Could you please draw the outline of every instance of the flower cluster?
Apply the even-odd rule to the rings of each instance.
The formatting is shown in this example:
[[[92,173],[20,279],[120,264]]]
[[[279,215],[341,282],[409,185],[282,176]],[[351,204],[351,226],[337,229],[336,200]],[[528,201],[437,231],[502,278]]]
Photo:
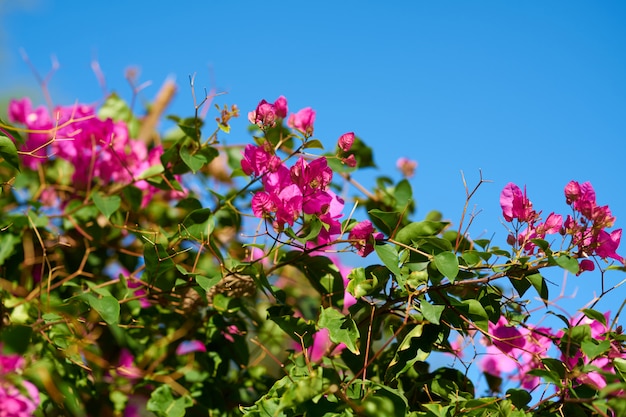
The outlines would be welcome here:
[[[612,258],[624,264],[624,258],[616,253],[621,237],[622,230],[618,229],[610,233],[605,230],[613,225],[615,220],[607,206],[597,206],[595,192],[589,182],[581,184],[572,180],[565,188],[566,202],[573,208],[573,215],[568,215],[564,222],[563,215],[552,213],[542,222],[540,214],[533,209],[532,202],[528,199],[525,189],[523,192],[517,185],[510,183],[505,186],[500,196],[500,203],[505,220],[509,222],[517,221],[517,225],[526,224],[525,229],[508,236],[509,244],[516,245],[532,256],[536,247],[532,239],[544,239],[547,234],[560,234],[571,237],[572,247],[578,247],[577,254],[579,258],[585,258],[596,255],[603,259]],[[582,259],[580,263],[580,271],[593,270],[593,262],[588,259]]]
[[[491,339],[487,341],[486,353],[479,365],[483,372],[498,377],[505,376],[510,379],[518,381],[522,387],[528,390],[533,390],[541,383],[541,379],[530,371],[537,369],[546,369],[542,359],[551,358],[550,350],[557,347],[561,352],[560,359],[566,367],[569,373],[574,376],[573,383],[578,384],[584,384],[589,385],[596,389],[601,389],[612,381],[610,375],[615,374],[613,359],[617,358],[626,359],[626,348],[613,340],[609,343],[607,351],[597,357],[591,358],[583,352],[580,346],[570,343],[563,330],[556,332],[551,328],[527,326],[520,328],[512,324],[505,317],[501,317],[496,324],[489,322],[489,335]],[[608,340],[609,330],[605,323],[585,317],[575,317],[570,320],[570,328],[578,326],[589,326],[592,339],[599,341]],[[580,373],[573,372],[576,367],[590,365],[599,370]],[[605,313],[605,322],[609,321],[609,313]]]
[[[582,184],[572,181],[565,186],[566,202],[573,208],[573,215],[568,215],[564,224],[565,232],[572,236],[572,244],[578,247],[578,255],[582,257],[596,255],[603,259],[612,258],[624,264],[625,259],[616,253],[621,239],[622,229],[617,229],[609,233],[605,229],[613,226],[615,219],[608,206],[597,206],[595,192],[589,181]]]
[[[489,322],[489,333],[492,339],[487,342],[486,354],[480,364],[481,369],[486,373],[494,376],[501,377],[505,374],[519,382],[523,388],[530,390],[536,388],[540,381],[538,377],[529,374],[530,370],[544,368],[541,359],[547,357],[548,350],[552,347],[551,330],[547,328],[540,328],[528,327],[519,329],[511,325],[505,317],[501,317],[496,324]]]
[[[251,202],[253,212],[256,217],[269,220],[276,232],[283,232],[286,224],[291,228],[300,220],[303,225],[307,218],[317,218],[322,224],[315,243],[319,245],[332,244],[333,240],[342,232],[340,220],[344,204],[344,200],[329,188],[333,177],[333,172],[324,156],[309,160],[302,156],[289,168],[276,154],[276,150],[267,140],[260,145],[247,145],[242,153],[241,167],[245,174],[261,179],[263,189],[255,193]],[[263,99],[254,111],[249,114],[249,120],[262,127],[273,126],[276,120],[283,118],[287,112],[287,100],[282,96],[272,105]],[[373,242],[383,238],[382,233],[376,233],[370,221],[365,221],[358,224],[353,228],[349,238],[361,256],[367,256],[373,249]],[[289,117],[289,126],[308,136],[312,135],[315,112],[308,107]],[[349,132],[341,136],[338,141],[338,147],[344,152],[348,152],[354,143],[354,132]],[[350,166],[357,165],[353,154],[341,160]]]
[[[38,406],[40,402],[39,392],[35,386],[31,382],[24,380],[16,384],[14,378],[21,371],[24,366],[24,360],[21,356],[14,354],[4,354],[0,353],[0,416],[7,417],[30,417]]]
[[[19,100],[12,100],[9,105],[9,121],[24,125],[29,132],[25,141],[20,150],[23,165],[28,168],[35,169],[49,158],[59,158],[67,161],[74,169],[72,181],[77,188],[87,189],[93,181],[98,180],[103,184],[117,183],[126,184],[134,183],[139,189],[146,190],[150,188],[146,181],[136,181],[140,174],[148,168],[158,163],[163,150],[160,146],[149,150],[144,142],[130,138],[127,124],[122,121],[114,121],[109,118],[99,118],[93,106],[78,104],[67,107],[57,107],[52,112],[53,118],[46,108],[41,106],[34,109],[29,98]]]

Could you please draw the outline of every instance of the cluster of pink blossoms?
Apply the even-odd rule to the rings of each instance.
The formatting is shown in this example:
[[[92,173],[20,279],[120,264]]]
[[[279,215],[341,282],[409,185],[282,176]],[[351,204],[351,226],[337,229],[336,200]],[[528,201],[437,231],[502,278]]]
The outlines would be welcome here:
[[[483,372],[499,377],[506,377],[511,380],[518,381],[522,387],[528,390],[534,390],[542,380],[529,372],[535,369],[545,369],[541,359],[552,357],[547,352],[554,347],[556,342],[563,340],[564,334],[563,330],[555,332],[550,328],[529,326],[522,328],[515,327],[508,322],[506,318],[501,317],[496,324],[489,322],[489,333],[491,340],[487,342],[486,353],[479,364]],[[596,389],[603,389],[611,380],[607,381],[605,374],[614,374],[613,359],[618,358],[626,359],[626,349],[616,341],[612,341],[609,348],[608,352],[596,358],[589,358],[579,349],[575,349],[571,346],[560,346],[561,350],[560,359],[570,372],[577,366],[590,365],[595,367],[599,370],[583,373],[576,376],[575,383],[589,385]],[[600,341],[607,339],[609,331],[606,325],[598,321],[587,318],[574,317],[570,321],[571,326],[589,325],[592,339]],[[609,313],[605,313],[605,320],[609,322]]]
[[[20,389],[14,385],[11,376],[17,375],[21,371],[24,366],[24,360],[21,356],[14,354],[4,354],[0,353],[0,417],[29,417],[33,415],[40,402],[39,392],[35,386],[28,381],[22,380]]]
[[[329,188],[333,175],[325,157],[321,157],[308,161],[303,157],[298,158],[293,166],[287,167],[276,154],[273,146],[267,141],[260,145],[247,145],[242,153],[241,167],[245,174],[261,179],[263,189],[254,194],[251,204],[254,215],[259,218],[270,220],[275,231],[282,232],[286,224],[291,227],[306,215],[319,219],[323,224],[317,237],[317,245],[330,245],[341,232],[340,220],[345,201]],[[284,118],[288,112],[286,99],[282,96],[273,103],[262,100],[254,111],[249,113],[249,120],[263,129],[271,127]],[[365,256],[371,252],[375,241],[383,238],[382,234],[375,232],[371,222],[363,221],[354,226],[349,236],[360,255]],[[289,116],[288,125],[308,137],[312,134],[315,112],[309,107]],[[348,152],[354,141],[354,133],[350,132],[341,136],[338,141],[338,147],[344,152]],[[357,165],[353,154],[341,160],[350,166]]]
[[[24,125],[29,131],[25,143],[20,147],[22,164],[31,169],[35,169],[49,158],[60,158],[69,162],[74,168],[72,182],[78,188],[85,189],[93,181],[98,179],[104,184],[114,183],[130,184],[146,169],[159,162],[159,158],[163,152],[162,147],[156,147],[149,152],[144,142],[130,138],[126,122],[99,118],[94,107],[82,104],[66,107],[58,107],[53,110],[53,118],[44,106],[33,109],[29,97],[21,100],[12,100],[9,105],[9,120]],[[134,182],[138,188],[145,190],[150,188],[146,181]]]
[[[585,258],[596,255],[603,259],[612,258],[624,264],[625,259],[616,253],[621,239],[622,229],[617,229],[610,233],[605,230],[613,225],[615,220],[607,206],[597,206],[595,193],[589,181],[582,184],[572,180],[565,188],[566,203],[573,208],[573,215],[568,215],[563,222],[563,215],[552,213],[541,223],[540,214],[533,209],[532,202],[528,199],[525,189],[523,192],[517,185],[510,183],[505,186],[500,196],[500,202],[505,220],[509,222],[516,220],[527,225],[526,229],[508,239],[510,244],[516,244],[528,254],[533,254],[536,246],[531,239],[544,239],[546,235],[559,233],[564,236],[570,235],[572,246],[578,248],[578,258]],[[580,264],[580,271],[594,270],[594,263],[588,259],[581,259]]]

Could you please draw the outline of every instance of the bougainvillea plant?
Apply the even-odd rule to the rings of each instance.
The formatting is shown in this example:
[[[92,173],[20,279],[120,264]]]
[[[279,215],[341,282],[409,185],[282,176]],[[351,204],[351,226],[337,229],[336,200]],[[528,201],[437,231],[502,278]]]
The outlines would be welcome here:
[[[500,199],[507,243],[499,246],[487,239],[474,239],[435,211],[418,221],[410,179],[418,164],[404,157],[397,164],[405,179],[397,181],[383,175],[369,188],[357,182],[359,170],[374,166],[373,151],[349,128],[328,142],[315,138],[316,113],[311,107],[292,112],[285,97],[247,109],[251,135],[231,132],[230,119],[240,116],[237,106],[214,106],[214,119],[201,117],[213,96],[194,104],[192,118],[167,117],[176,126],[162,133],[155,128],[175,87],[167,82],[153,105],[136,113],[119,95],[111,94],[97,105],[34,106],[29,98],[14,98],[0,121],[0,204],[0,416],[458,416],[626,416],[626,341],[618,320],[624,304],[609,312],[594,310],[595,304],[569,313],[556,309],[544,271],[559,268],[573,275],[626,271],[619,249],[621,233],[608,206],[599,204],[591,183],[572,181],[564,187],[564,213],[536,211],[525,189],[511,183],[503,188]],[[559,325],[547,325],[540,318],[554,316]],[[619,290],[616,284],[600,294]],[[531,309],[530,300],[544,301]]]

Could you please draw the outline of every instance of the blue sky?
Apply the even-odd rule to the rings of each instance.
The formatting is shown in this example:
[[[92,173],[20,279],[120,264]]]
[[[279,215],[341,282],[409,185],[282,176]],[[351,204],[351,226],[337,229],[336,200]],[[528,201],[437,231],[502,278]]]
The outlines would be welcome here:
[[[40,72],[47,72],[53,54],[61,64],[50,85],[54,101],[61,104],[98,101],[103,95],[89,65],[97,57],[110,89],[130,98],[130,90],[123,74],[128,65],[141,68],[141,80],[154,82],[140,94],[143,101],[152,99],[164,79],[175,76],[180,90],[169,112],[189,116],[194,112],[187,78],[196,72],[196,87],[228,92],[215,102],[237,104],[245,115],[263,98],[270,100],[285,94],[292,112],[308,105],[317,111],[315,134],[330,148],[341,134],[352,130],[373,148],[379,171],[363,174],[365,184],[381,173],[399,178],[394,162],[402,155],[419,161],[418,173],[412,180],[420,217],[432,209],[439,209],[457,225],[465,197],[460,171],[464,172],[470,186],[477,182],[480,170],[492,183],[483,186],[471,206],[481,211],[471,231],[472,236],[506,238],[498,201],[501,188],[510,181],[526,187],[536,209],[567,214],[562,188],[572,179],[593,183],[600,204],[609,204],[620,227],[626,227],[625,173],[626,129],[626,2],[609,0],[600,2],[578,1],[525,2],[481,1],[401,1],[384,3],[371,1],[265,2],[237,1],[118,2],[62,0],[37,0],[16,7],[0,1],[2,40],[0,84],[3,93],[37,94],[37,83],[18,52],[22,47]],[[588,296],[599,289],[597,274],[568,278],[568,289]],[[229,143],[241,143],[250,140],[245,131],[247,122],[244,117],[235,122]],[[615,310],[624,298],[623,293],[609,297],[603,306]],[[624,274],[608,274],[607,284],[615,284]],[[626,243],[620,253],[626,255]]]

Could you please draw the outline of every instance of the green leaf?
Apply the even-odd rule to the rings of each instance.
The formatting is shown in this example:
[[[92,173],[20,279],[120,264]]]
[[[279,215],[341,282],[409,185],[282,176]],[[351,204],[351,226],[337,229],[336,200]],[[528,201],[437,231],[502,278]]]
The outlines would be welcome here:
[[[16,146],[12,140],[6,136],[0,133],[0,158],[3,158],[6,163],[20,172],[19,160]]]
[[[584,354],[591,360],[592,360],[605,353],[609,350],[611,346],[611,342],[609,340],[605,340],[598,342],[592,339],[593,340],[584,340],[581,344],[581,348]]]
[[[452,281],[454,281],[459,272],[459,265],[457,256],[451,252],[442,252],[435,255],[434,260],[435,265],[439,271],[446,277]]]
[[[441,232],[449,224],[446,222],[431,221],[425,220],[424,221],[411,223],[399,230],[395,237],[395,240],[401,243],[408,245],[422,237],[428,237],[435,236]]]
[[[457,313],[453,310],[446,311],[446,314],[458,315],[459,312],[463,314],[482,330],[488,332],[489,317],[484,307],[481,302],[475,299],[469,299],[458,301],[453,298],[449,298],[449,300],[458,311]]]
[[[12,325],[1,330],[0,335],[0,339],[2,342],[2,347],[5,353],[10,353],[21,354],[25,353],[28,348],[29,347],[33,330],[30,326],[18,325]]]
[[[344,343],[349,350],[356,355],[360,355],[359,346],[359,340],[360,334],[355,322],[348,316],[346,316],[332,307],[325,308],[327,309],[322,309],[318,323],[321,328],[325,328],[329,330],[330,338],[334,343]]]
[[[302,147],[304,149],[324,149],[323,145],[321,141],[316,139],[311,139],[304,143]]]
[[[190,397],[186,395],[176,399],[175,400],[172,394],[171,389],[168,385],[162,385],[153,391],[147,404],[147,410],[154,412],[160,417],[182,417],[186,414],[185,410],[193,405],[193,401]]]
[[[88,293],[80,296],[102,317],[102,319],[110,325],[114,325],[118,323],[120,312],[120,306],[118,300],[112,296],[104,296],[101,298],[96,297],[92,294]]]
[[[399,260],[398,256],[397,247],[395,246],[384,244],[375,244],[374,248],[377,254],[381,260],[385,265],[394,275],[399,276],[402,274],[399,267]]]
[[[468,266],[476,266],[482,263],[482,259],[478,253],[477,251],[470,250],[462,253],[462,258],[464,259]]]
[[[180,120],[178,124],[179,128],[183,131],[185,135],[199,142],[201,135],[201,129],[203,125],[203,120],[199,118],[191,117]]]
[[[0,234],[0,265],[5,265],[6,260],[13,255],[14,249],[16,246],[22,242],[22,238],[11,233],[5,232]]]
[[[607,324],[605,315],[600,312],[597,311],[592,309],[583,309],[582,312],[585,316],[600,323],[606,327]]]
[[[391,212],[384,211],[377,209],[372,209],[368,211],[368,212],[373,222],[376,226],[380,230],[387,235],[391,235],[394,231],[400,224],[402,220],[402,213],[397,211]]]
[[[142,172],[136,179],[138,180],[142,180],[154,177],[164,172],[164,168],[162,164],[157,164],[151,166]]]
[[[530,401],[531,401],[532,397],[529,392],[523,389],[513,389],[513,388],[506,391],[506,396],[513,404],[516,408],[520,409],[524,409]]]
[[[535,273],[526,277],[535,289],[539,295],[546,305],[549,298],[548,289],[545,279],[539,273]]]
[[[408,402],[404,395],[398,390],[392,388],[381,384],[371,383],[369,387],[372,391],[362,401],[361,406],[363,410],[364,416],[371,417],[378,417],[382,416],[389,417],[405,417],[407,414]]]
[[[158,288],[165,292],[169,292],[175,285],[175,277],[171,272],[175,269],[175,265],[171,258],[165,249],[161,244],[146,243],[144,246],[144,257],[146,274],[147,276],[146,281],[154,285]]]
[[[579,270],[580,270],[579,265],[577,260],[568,255],[561,255],[554,259],[558,265],[564,269],[574,274],[578,274]]]
[[[401,211],[411,204],[412,200],[412,188],[409,181],[403,178],[396,186],[394,192],[394,196],[396,200],[396,209]]]
[[[407,371],[418,361],[425,361],[430,354],[433,344],[437,337],[439,332],[437,331],[438,327],[421,323],[415,325],[406,335],[399,344],[395,354],[385,373],[385,380],[391,382]],[[425,328],[427,328],[428,332],[424,332]]]
[[[434,305],[425,300],[420,300],[421,311],[425,319],[434,324],[440,325],[440,319],[441,315],[445,308],[445,305]]]
[[[205,292],[209,292],[209,291],[212,287],[216,285],[222,280],[222,276],[220,275],[216,275],[210,278],[205,276],[200,275],[196,275],[195,279],[198,284]]]
[[[121,204],[121,198],[116,195],[111,196],[107,196],[100,192],[96,192],[92,194],[92,199],[94,203],[101,213],[108,219],[110,219],[110,217],[114,212],[118,210]]]
[[[179,153],[181,159],[191,170],[194,174],[206,164],[207,160],[203,154],[199,153],[191,153],[189,147],[190,146],[181,146]]]
[[[140,209],[143,199],[143,195],[142,191],[138,188],[132,185],[128,185],[124,187],[122,192],[124,197],[130,205],[132,212],[136,212]]]
[[[613,365],[615,369],[617,375],[619,375],[621,380],[626,383],[626,359],[622,358],[614,358],[613,361]]]
[[[290,263],[301,271],[308,280],[311,285],[324,297],[330,300],[333,305],[342,308],[344,300],[344,294],[345,290],[342,276],[336,264],[330,259],[324,256],[312,256],[302,253],[293,251],[285,255],[281,260],[286,263]]]
[[[274,322],[288,335],[298,344],[303,343],[305,348],[310,347],[313,343],[313,336],[316,332],[315,325],[311,322],[295,316],[294,311],[291,307],[284,305],[277,305],[267,308],[267,317]]]
[[[348,283],[346,290],[357,299],[373,293],[382,286],[386,282],[389,275],[387,268],[379,265],[378,266],[374,265],[366,268],[354,268],[348,275]]]
[[[211,209],[205,208],[192,211],[187,215],[182,224],[181,231],[182,236],[185,237],[192,238],[198,241],[207,241],[215,226],[214,218]]]

